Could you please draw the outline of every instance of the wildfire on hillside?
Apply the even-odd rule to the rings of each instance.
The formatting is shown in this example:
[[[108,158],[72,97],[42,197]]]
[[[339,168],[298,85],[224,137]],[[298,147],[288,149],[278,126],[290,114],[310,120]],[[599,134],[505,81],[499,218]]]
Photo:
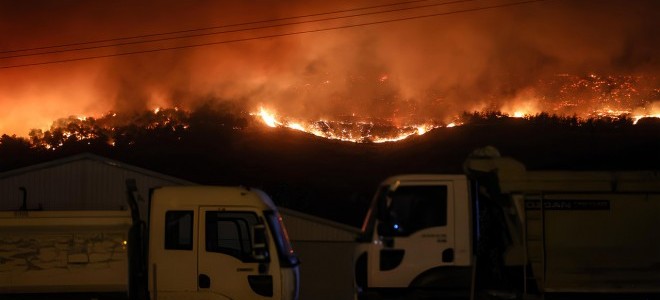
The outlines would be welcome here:
[[[354,114],[317,119],[302,118],[289,115],[275,107],[267,109],[265,105],[249,109],[246,115],[237,117],[252,120],[247,126],[258,126],[277,127],[300,131],[323,138],[356,143],[380,143],[401,141],[413,136],[419,136],[437,128],[450,128],[462,125],[470,121],[465,119],[465,112],[493,112],[499,118],[504,117],[530,119],[541,114],[553,115],[563,117],[575,117],[580,123],[590,119],[605,119],[614,120],[625,118],[631,120],[633,125],[643,118],[660,118],[660,88],[650,88],[640,83],[645,78],[630,76],[599,76],[591,74],[585,77],[565,75],[559,75],[550,80],[539,82],[533,90],[526,90],[505,101],[492,101],[482,106],[466,110],[449,118],[439,119],[427,118],[423,120],[411,117],[365,116]],[[143,113],[131,117],[115,112],[108,113],[98,118],[86,116],[74,116],[56,121],[48,131],[34,129],[30,135],[33,143],[47,149],[56,150],[68,141],[90,141],[102,139],[112,146],[124,139],[129,139],[130,132],[119,132],[119,128],[128,125],[146,130],[169,132],[186,132],[190,127],[191,111],[177,107],[167,108],[157,107]],[[229,124],[229,130],[240,130],[245,126]],[[135,141],[122,141],[129,144]]]
[[[560,74],[548,79],[540,81],[532,88],[521,91],[511,99],[503,100],[496,97],[482,105],[465,111],[486,112],[490,111],[497,112],[503,117],[522,118],[528,119],[543,113],[560,116],[574,116],[581,121],[592,119],[609,119],[630,118],[635,125],[641,118],[660,118],[660,88],[654,88],[655,78],[651,79],[640,76],[601,76],[594,74],[583,76]],[[431,119],[404,122],[386,118],[364,118],[353,115],[349,117],[314,120],[305,120],[286,115],[273,109],[267,109],[262,106],[250,113],[269,127],[283,127],[301,131],[320,137],[344,141],[381,143],[399,141],[415,135],[422,135],[435,128],[460,126],[465,122],[457,112],[454,116],[440,120]]]
[[[258,111],[250,114],[256,117],[265,125],[269,127],[282,127],[300,131],[320,137],[329,139],[359,143],[364,142],[379,143],[400,141],[416,135],[422,135],[436,128],[450,128],[463,125],[463,121],[457,116],[455,121],[448,123],[439,123],[434,121],[418,124],[407,124],[396,126],[386,120],[376,121],[366,121],[355,118],[355,122],[347,121],[332,121],[328,120],[308,121],[300,121],[276,114],[261,107]],[[591,112],[582,121],[589,119],[602,119],[606,118],[617,119],[624,117],[631,118],[635,125],[641,118],[660,118],[660,111],[652,114],[635,114],[631,111],[605,109]],[[529,119],[541,113],[527,110],[522,108],[513,110],[511,114],[503,113],[498,116],[502,117]]]
[[[452,127],[448,125],[441,125],[434,122],[430,122],[418,124],[405,124],[397,126],[386,120],[375,120],[363,119],[353,116],[335,120],[301,121],[278,115],[262,107],[256,112],[250,114],[256,116],[266,125],[270,127],[284,127],[308,133],[320,137],[329,139],[353,142],[369,142],[378,143],[399,141],[414,135],[422,135],[435,128],[442,127]]]

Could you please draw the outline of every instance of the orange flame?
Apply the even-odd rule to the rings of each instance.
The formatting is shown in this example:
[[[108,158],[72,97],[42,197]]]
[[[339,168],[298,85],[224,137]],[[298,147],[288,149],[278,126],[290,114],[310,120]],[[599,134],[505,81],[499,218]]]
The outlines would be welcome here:
[[[361,121],[351,122],[335,122],[326,120],[310,121],[302,121],[280,116],[262,107],[256,112],[249,114],[258,117],[266,126],[273,127],[282,127],[300,131],[324,138],[352,142],[368,142],[379,143],[400,141],[415,135],[422,135],[440,126],[432,123],[416,124],[408,124],[398,127],[392,132],[387,132],[383,135],[375,134],[372,129],[377,125],[372,122]],[[333,129],[333,126],[338,127]]]
[[[261,107],[257,115],[259,115],[265,124],[270,127],[277,127],[278,125],[282,125],[282,123],[277,121],[276,116],[272,113],[271,113],[262,107]]]

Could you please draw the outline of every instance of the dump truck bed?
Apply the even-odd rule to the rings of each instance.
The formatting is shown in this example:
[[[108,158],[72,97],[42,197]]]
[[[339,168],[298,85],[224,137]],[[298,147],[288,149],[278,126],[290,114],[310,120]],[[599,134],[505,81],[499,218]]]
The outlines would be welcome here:
[[[17,211],[15,212],[0,212],[0,293],[56,293],[79,292],[127,292],[128,278],[127,238],[131,220],[129,211]]]

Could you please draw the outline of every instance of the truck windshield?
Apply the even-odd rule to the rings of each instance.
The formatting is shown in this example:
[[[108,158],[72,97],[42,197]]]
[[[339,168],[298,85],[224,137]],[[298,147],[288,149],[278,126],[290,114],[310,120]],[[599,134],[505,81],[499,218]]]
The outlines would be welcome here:
[[[377,200],[378,219],[381,223],[378,228],[379,234],[385,236],[407,236],[426,228],[447,225],[447,186],[443,185],[411,185],[407,186],[403,185],[398,187],[395,191],[381,191],[379,198]]]
[[[298,259],[293,250],[291,246],[287,231],[283,224],[281,216],[277,212],[273,211],[265,211],[264,214],[267,220],[269,226],[272,230],[273,238],[277,247],[279,256],[280,262],[283,267],[293,267],[299,264]]]

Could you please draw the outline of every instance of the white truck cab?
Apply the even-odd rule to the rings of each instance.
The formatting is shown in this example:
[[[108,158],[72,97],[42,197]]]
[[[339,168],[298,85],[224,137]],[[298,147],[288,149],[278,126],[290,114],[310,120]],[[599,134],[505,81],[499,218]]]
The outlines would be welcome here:
[[[299,279],[298,261],[293,252],[280,216],[270,198],[259,190],[229,187],[193,187],[165,187],[156,189],[152,192],[149,215],[149,228],[148,289],[152,299],[297,299]]]
[[[391,294],[398,290],[416,286],[425,286],[431,284],[442,284],[451,289],[470,286],[470,267],[472,263],[471,242],[472,244],[470,205],[468,198],[468,181],[465,175],[410,174],[391,177],[382,182],[374,198],[362,228],[362,244],[358,245],[356,260],[356,283],[360,289],[367,287],[371,290],[385,291]],[[425,274],[435,274],[430,277]]]
[[[660,294],[660,241],[657,231],[660,225],[660,174],[656,171],[528,171],[522,163],[485,148],[489,151],[476,152],[465,161],[465,175],[437,174],[400,175],[385,179],[376,192],[362,228],[362,235],[354,256],[356,294],[357,298],[380,299],[384,296],[404,296],[408,299],[435,299],[449,297],[523,298],[523,295],[576,294],[578,298],[594,294],[622,294],[623,299],[657,299]]]

